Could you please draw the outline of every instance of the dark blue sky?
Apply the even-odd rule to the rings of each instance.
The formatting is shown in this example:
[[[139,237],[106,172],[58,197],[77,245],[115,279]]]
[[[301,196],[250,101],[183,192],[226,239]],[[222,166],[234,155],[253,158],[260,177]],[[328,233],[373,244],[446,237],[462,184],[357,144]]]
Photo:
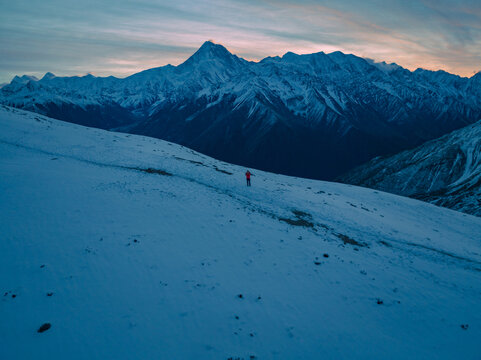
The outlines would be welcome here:
[[[468,77],[481,69],[481,0],[422,0],[416,1],[386,0],[288,1],[260,0],[179,0],[175,1],[131,0],[0,0],[0,83],[8,81],[16,74],[27,74],[41,76],[48,71],[61,75],[81,75],[85,74],[125,76],[141,70],[170,63],[177,64],[185,60],[207,39],[223,44],[234,53],[251,60],[258,60],[266,56],[281,55],[288,51],[303,53],[341,51],[388,62],[395,62],[410,69],[421,67],[434,70],[441,69]]]

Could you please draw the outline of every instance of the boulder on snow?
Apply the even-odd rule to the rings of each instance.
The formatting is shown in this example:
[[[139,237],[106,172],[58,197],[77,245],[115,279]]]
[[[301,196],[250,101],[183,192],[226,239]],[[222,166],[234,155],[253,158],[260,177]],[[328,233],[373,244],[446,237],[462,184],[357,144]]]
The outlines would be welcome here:
[[[42,333],[50,329],[51,328],[51,324],[49,323],[45,323],[40,326],[40,327],[37,331],[38,333]]]

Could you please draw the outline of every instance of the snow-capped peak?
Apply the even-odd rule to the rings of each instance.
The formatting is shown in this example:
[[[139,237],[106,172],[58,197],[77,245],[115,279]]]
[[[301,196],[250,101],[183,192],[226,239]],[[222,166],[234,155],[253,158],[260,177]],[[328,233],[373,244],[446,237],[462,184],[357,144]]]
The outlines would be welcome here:
[[[41,80],[48,80],[52,79],[56,77],[53,73],[49,72],[47,72],[42,78]]]
[[[389,74],[389,73],[398,69],[402,68],[402,67],[395,63],[388,63],[384,61],[380,62],[376,62],[375,60],[369,58],[365,58],[366,61],[371,64],[378,68],[380,70],[384,72]]]
[[[478,72],[470,78],[470,80],[478,82],[481,84],[481,71]]]
[[[30,81],[38,81],[38,78],[34,76],[26,75],[24,75],[20,77],[18,76],[16,76],[12,79],[12,83],[17,83],[26,84]]]
[[[289,51],[290,52],[286,52],[282,57],[283,60],[286,60],[295,59],[301,56],[293,52]]]
[[[234,59],[239,60],[238,57],[229,52],[225,47],[219,44],[216,44],[210,41],[206,41],[194,54],[185,61],[182,65],[189,65],[195,63],[206,61],[209,61],[214,59],[218,59],[226,61],[231,61]]]

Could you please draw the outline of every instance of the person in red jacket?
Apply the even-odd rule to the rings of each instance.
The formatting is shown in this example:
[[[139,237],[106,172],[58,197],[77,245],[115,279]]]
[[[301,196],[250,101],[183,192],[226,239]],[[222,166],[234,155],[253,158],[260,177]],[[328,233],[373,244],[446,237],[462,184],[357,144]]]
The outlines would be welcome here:
[[[250,179],[252,174],[251,174],[248,169],[246,173],[245,173],[247,184],[247,186],[251,186],[251,182]]]

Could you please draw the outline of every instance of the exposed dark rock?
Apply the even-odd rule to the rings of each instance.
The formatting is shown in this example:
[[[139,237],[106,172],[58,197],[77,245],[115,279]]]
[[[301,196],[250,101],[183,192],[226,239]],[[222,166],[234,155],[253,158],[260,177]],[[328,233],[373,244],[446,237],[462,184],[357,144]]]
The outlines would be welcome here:
[[[172,176],[172,174],[166,171],[158,169],[150,168],[145,169],[139,168],[137,170],[151,174],[155,174],[167,176]]]
[[[359,242],[355,240],[344,234],[343,234],[340,233],[335,235],[342,240],[344,244],[348,244],[362,247],[366,247],[367,245],[367,244]],[[357,251],[359,249],[354,248],[354,250],[356,250]]]
[[[42,333],[50,329],[51,328],[51,324],[49,323],[45,323],[40,326],[40,327],[37,331],[38,333]]]

